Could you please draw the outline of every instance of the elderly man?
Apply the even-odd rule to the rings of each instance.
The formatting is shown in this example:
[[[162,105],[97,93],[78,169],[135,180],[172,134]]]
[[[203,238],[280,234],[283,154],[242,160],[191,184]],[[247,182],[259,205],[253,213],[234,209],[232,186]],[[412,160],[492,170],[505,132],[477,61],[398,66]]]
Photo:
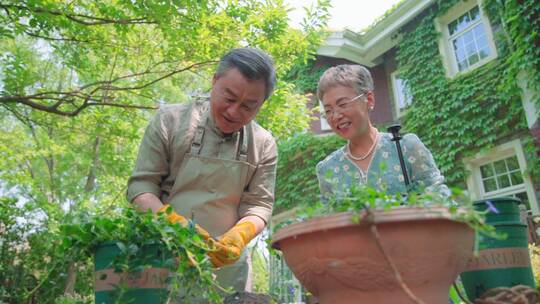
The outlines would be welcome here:
[[[271,215],[274,198],[274,190],[277,155],[276,143],[270,133],[258,125],[253,119],[274,89],[276,78],[272,60],[266,53],[254,48],[238,48],[231,51],[222,58],[212,81],[212,88],[209,98],[195,100],[190,103],[162,107],[150,123],[143,137],[134,171],[128,182],[127,198],[142,210],[152,209],[156,213],[161,212],[170,205],[174,211],[169,220],[187,223],[186,217],[192,219],[199,225],[199,232],[207,238],[220,240],[215,244],[219,250],[209,254],[210,260],[218,269],[216,273],[221,284],[239,291],[249,290],[250,265],[247,254],[243,249],[249,241],[262,231]]]

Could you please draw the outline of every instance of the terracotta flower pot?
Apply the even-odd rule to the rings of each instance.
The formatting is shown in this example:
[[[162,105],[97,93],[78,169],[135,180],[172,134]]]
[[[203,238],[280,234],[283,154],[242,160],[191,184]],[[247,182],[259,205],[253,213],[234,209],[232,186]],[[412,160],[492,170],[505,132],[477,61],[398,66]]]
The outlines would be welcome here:
[[[286,262],[303,286],[318,298],[321,304],[371,303],[414,303],[399,284],[392,269],[379,248],[370,228],[370,220],[365,219],[358,223],[353,223],[353,213],[338,213],[290,225],[277,231],[273,237],[273,247],[280,249]],[[386,253],[396,266],[405,283],[416,297],[429,304],[448,303],[449,287],[466,266],[466,262],[472,255],[474,243],[474,231],[465,224],[451,220],[448,211],[444,208],[433,208],[403,207],[387,211],[373,211],[372,221],[376,226],[380,236],[380,242]]]

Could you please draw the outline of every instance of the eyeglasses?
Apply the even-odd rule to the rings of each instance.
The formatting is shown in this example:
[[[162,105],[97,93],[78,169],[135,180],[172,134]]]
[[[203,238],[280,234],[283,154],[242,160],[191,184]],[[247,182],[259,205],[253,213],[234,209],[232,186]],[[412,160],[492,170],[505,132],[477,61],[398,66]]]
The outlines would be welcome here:
[[[337,104],[335,109],[330,108],[326,108],[324,112],[325,113],[321,113],[321,117],[328,119],[333,118],[338,112],[340,113],[344,113],[347,108],[355,101],[359,99],[361,97],[365,95],[365,93],[362,93],[347,101],[341,102]]]

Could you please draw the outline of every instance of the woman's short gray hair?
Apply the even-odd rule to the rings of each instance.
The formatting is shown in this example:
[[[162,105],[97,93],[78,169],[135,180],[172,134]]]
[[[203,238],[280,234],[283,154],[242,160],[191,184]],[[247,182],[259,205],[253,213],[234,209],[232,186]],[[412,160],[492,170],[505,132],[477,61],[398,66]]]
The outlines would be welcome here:
[[[256,48],[244,47],[246,48],[237,48],[233,49],[223,56],[221,59],[216,72],[216,76],[220,77],[232,68],[237,68],[243,76],[250,80],[262,80],[266,83],[265,100],[271,95],[275,87],[276,81],[276,74],[272,59],[268,54],[261,50]]]
[[[340,65],[327,69],[320,78],[318,83],[317,94],[318,99],[322,101],[324,95],[331,87],[342,86],[350,87],[356,90],[358,94],[364,93],[368,91],[372,91],[374,87],[373,84],[373,80],[371,74],[368,69],[360,65],[344,65]]]

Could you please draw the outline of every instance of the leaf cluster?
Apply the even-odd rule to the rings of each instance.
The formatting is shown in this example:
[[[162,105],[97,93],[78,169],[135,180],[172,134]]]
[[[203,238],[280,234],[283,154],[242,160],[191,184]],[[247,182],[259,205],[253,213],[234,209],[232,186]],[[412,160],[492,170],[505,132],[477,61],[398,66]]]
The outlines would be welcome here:
[[[81,213],[72,222],[62,224],[59,229],[60,245],[59,249],[66,256],[79,261],[91,260],[99,246],[106,244],[115,244],[121,253],[114,260],[110,268],[114,268],[116,272],[135,273],[151,267],[158,257],[148,255],[145,249],[149,246],[156,245],[166,253],[163,258],[162,264],[173,273],[171,284],[172,288],[172,294],[181,287],[187,296],[202,297],[218,303],[221,299],[220,292],[225,290],[214,281],[212,266],[205,254],[211,250],[196,230],[193,222],[189,227],[184,227],[178,223],[172,224],[165,219],[167,214],[162,213],[155,217],[150,210],[145,213],[137,212],[132,206],[116,212],[114,216],[97,214],[93,215]]]
[[[334,198],[325,203],[319,201],[315,203],[303,204],[296,207],[295,216],[282,222],[273,228],[277,230],[287,225],[297,222],[302,222],[313,218],[335,213],[350,212],[352,217],[352,221],[356,223],[368,219],[372,211],[388,211],[394,209],[413,207],[418,207],[427,209],[441,207],[445,208],[449,213],[451,219],[464,223],[479,233],[486,236],[491,237],[500,238],[505,236],[496,233],[494,227],[486,223],[486,214],[494,211],[486,210],[479,210],[472,204],[474,203],[470,196],[458,188],[451,189],[450,193],[434,191],[411,191],[405,194],[400,193],[394,194],[390,194],[365,185],[352,185],[348,190],[347,195],[341,198]]]

